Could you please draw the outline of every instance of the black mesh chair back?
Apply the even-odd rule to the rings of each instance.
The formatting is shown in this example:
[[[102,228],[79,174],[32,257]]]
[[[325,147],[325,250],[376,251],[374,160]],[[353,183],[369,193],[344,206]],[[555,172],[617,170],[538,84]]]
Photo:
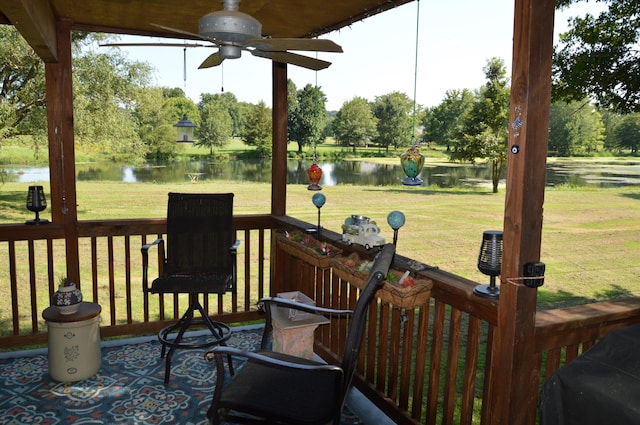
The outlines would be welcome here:
[[[153,283],[151,292],[223,293],[234,289],[236,259],[235,255],[230,255],[229,250],[234,241],[233,218],[233,193],[211,194],[169,193],[167,224],[166,258],[163,275]]]

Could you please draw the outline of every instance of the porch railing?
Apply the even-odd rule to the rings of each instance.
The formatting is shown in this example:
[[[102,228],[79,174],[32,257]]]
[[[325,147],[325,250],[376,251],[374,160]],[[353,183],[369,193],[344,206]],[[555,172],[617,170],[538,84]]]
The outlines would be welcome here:
[[[497,318],[498,303],[476,297],[473,293],[476,283],[437,269],[427,267],[416,275],[433,282],[430,299],[423,304],[410,308],[403,308],[381,300],[376,302],[370,312],[359,370],[354,382],[359,389],[398,424],[489,424],[488,393],[491,389],[490,374],[493,340]],[[612,329],[640,322],[640,297],[625,300],[538,312],[536,323],[536,363],[532,365],[532,381],[527,389],[537,401],[540,386],[562,365],[570,362]],[[273,286],[276,291],[299,290],[311,294],[325,306],[339,308],[351,308],[355,303],[358,291],[345,275],[329,268],[318,267],[277,248]],[[329,329],[317,331],[315,350],[329,361],[337,362],[346,333],[348,321],[334,321]],[[400,269],[409,269],[410,260],[397,254],[394,266]],[[288,219],[280,221],[280,228],[295,228],[296,220]],[[325,239],[336,241],[340,235],[324,231]],[[537,412],[531,412],[528,423],[536,423]]]
[[[488,423],[487,393],[491,388],[489,373],[493,354],[491,350],[497,319],[498,303],[473,296],[472,290],[476,283],[428,266],[417,275],[433,282],[430,298],[419,306],[400,307],[383,300],[376,301],[371,310],[356,386],[397,423],[456,424]],[[141,246],[164,234],[165,219],[85,221],[79,223],[81,286],[85,299],[100,303],[103,308],[101,330],[103,337],[151,334],[178,318],[187,300],[181,297],[145,295],[141,289]],[[329,267],[316,267],[277,248],[275,233],[286,229],[305,229],[310,225],[288,217],[255,215],[235,217],[234,224],[240,241],[237,293],[208,297],[204,307],[219,320],[232,323],[260,320],[255,305],[260,297],[291,289],[313,294],[319,303],[342,308],[352,305],[357,298],[358,290],[349,279]],[[52,224],[43,227],[0,225],[0,256],[4,264],[0,269],[0,309],[9,320],[0,323],[0,346],[17,348],[46,343],[46,328],[40,312],[48,306],[59,277],[65,274],[65,249],[62,229]],[[527,390],[538,394],[539,385],[561,365],[569,362],[613,328],[640,322],[640,299],[629,300],[538,312],[536,324],[536,377]],[[317,332],[316,351],[329,361],[336,361],[346,334],[347,320],[338,320]],[[397,254],[395,268],[409,268],[410,260]],[[326,231],[322,234],[329,240],[337,240],[340,235]]]
[[[170,322],[178,319],[188,300],[186,296],[159,296],[143,293],[141,283],[142,259],[140,249],[142,245],[165,234],[166,220],[162,219],[83,221],[78,223],[81,279],[80,286],[84,300],[98,303],[102,306],[101,333],[103,337],[111,337],[154,333]],[[38,226],[0,226],[0,258],[4,258],[8,267],[0,268],[0,311],[11,312],[9,323],[0,323],[0,347],[21,347],[46,343],[46,327],[40,313],[47,307],[61,277],[66,275],[65,250],[63,235],[59,226],[51,224]],[[237,237],[241,242],[238,252],[238,289],[233,293],[209,296],[202,302],[205,309],[219,320],[231,323],[245,322],[259,319],[256,307],[257,300],[268,293],[270,262],[270,238],[273,221],[269,215],[235,216],[234,223]],[[156,275],[159,261],[150,261],[150,277]]]

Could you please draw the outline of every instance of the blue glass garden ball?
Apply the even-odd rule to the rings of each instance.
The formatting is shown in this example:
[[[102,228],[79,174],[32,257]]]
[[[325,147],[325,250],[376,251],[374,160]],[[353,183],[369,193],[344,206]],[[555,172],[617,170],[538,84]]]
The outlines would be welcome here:
[[[395,230],[399,229],[401,227],[405,224],[405,215],[400,211],[396,210],[391,212],[390,212],[387,217],[387,221],[391,228]]]
[[[314,205],[318,208],[320,208],[325,204],[326,200],[326,198],[324,194],[320,193],[315,193],[312,197],[312,201]]]

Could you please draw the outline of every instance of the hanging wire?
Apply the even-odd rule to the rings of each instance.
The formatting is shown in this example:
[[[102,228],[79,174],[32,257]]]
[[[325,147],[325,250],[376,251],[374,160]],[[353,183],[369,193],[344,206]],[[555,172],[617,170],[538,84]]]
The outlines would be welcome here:
[[[420,11],[420,0],[417,0],[416,25],[415,53],[414,72],[414,82],[413,105],[413,117],[412,144],[415,145],[417,144],[415,132],[416,128],[417,90],[418,61],[419,49],[419,33]]]

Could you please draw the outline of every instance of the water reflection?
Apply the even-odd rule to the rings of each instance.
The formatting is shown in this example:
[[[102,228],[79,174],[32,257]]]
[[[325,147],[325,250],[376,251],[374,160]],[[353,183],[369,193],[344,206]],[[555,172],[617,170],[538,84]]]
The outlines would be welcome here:
[[[215,162],[199,161],[161,165],[149,165],[138,167],[107,164],[77,164],[76,169],[78,181],[110,181],[172,183],[192,180],[204,181],[223,180],[270,183],[271,179],[271,161],[257,160]],[[640,163],[599,163],[579,162],[561,163],[551,162],[547,167],[547,186],[566,184],[577,186],[593,186],[606,187],[630,185],[640,185]],[[323,171],[323,176],[320,184],[324,186],[343,184],[381,186],[400,186],[403,175],[400,165],[378,164],[362,161],[341,161],[333,163],[319,163]],[[427,163],[421,174],[424,186],[434,185],[442,188],[491,186],[491,168],[486,164],[475,165],[465,164],[445,164],[431,165]],[[5,168],[5,181],[25,182],[44,181],[49,180],[48,167]],[[306,170],[311,165],[311,161],[288,160],[287,165],[287,181],[291,184],[307,184]]]

